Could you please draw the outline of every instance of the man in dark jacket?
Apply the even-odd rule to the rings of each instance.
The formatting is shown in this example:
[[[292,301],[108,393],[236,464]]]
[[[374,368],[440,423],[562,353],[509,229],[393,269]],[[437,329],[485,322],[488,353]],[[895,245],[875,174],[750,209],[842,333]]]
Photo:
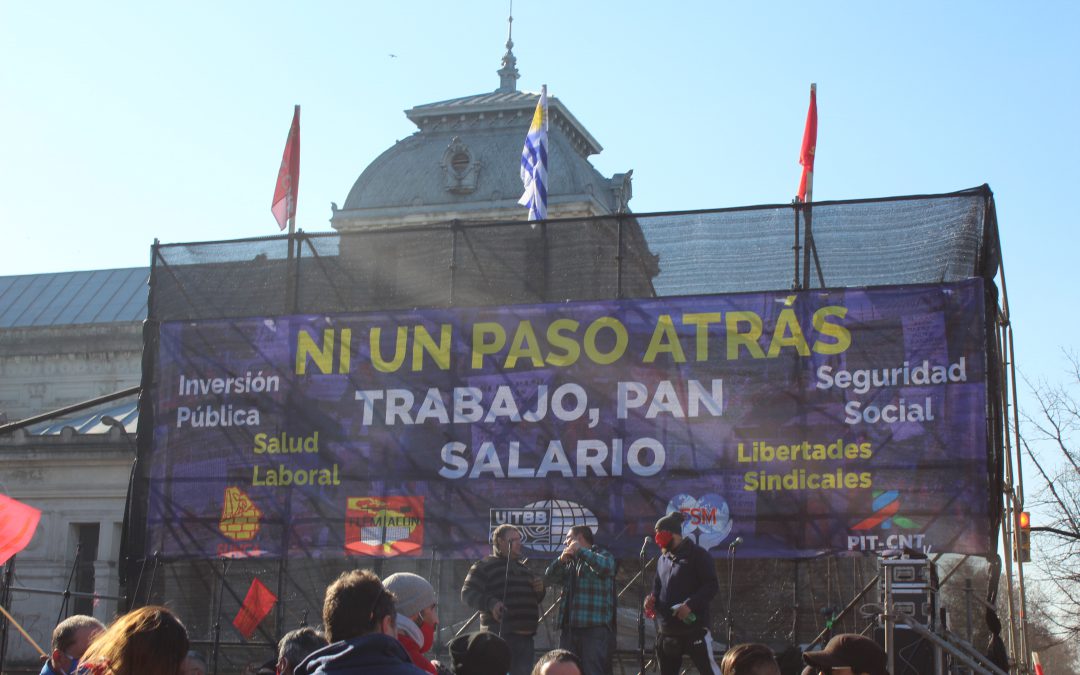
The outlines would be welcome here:
[[[413,665],[407,653],[396,638],[396,609],[395,598],[383,585],[378,576],[368,570],[355,570],[344,573],[327,588],[323,610],[323,622],[329,645],[312,653],[295,668],[296,675],[336,674],[393,675],[426,675],[423,671]]]
[[[645,612],[654,612],[661,618],[661,628],[656,641],[657,659],[662,675],[676,675],[680,670],[683,654],[688,655],[701,675],[721,675],[712,653],[710,603],[719,588],[713,560],[707,551],[682,535],[683,513],[673,512],[658,520],[655,526],[655,541],[661,549],[653,591],[645,600]]]
[[[535,661],[533,638],[537,629],[540,614],[539,607],[545,595],[543,578],[535,574],[521,562],[522,550],[522,536],[520,531],[512,525],[504,524],[495,529],[492,536],[493,554],[475,563],[468,572],[461,591],[461,598],[465,604],[479,611],[483,629],[498,634],[509,646],[513,656],[510,675],[529,675]]]

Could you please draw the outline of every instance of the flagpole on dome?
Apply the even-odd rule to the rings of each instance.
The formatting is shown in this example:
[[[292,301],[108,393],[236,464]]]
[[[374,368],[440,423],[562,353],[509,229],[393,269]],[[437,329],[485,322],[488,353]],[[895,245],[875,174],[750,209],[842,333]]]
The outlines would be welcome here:
[[[534,221],[547,219],[548,188],[547,167],[548,169],[547,136],[549,127],[547,89],[546,83],[542,88],[522,150],[520,172],[524,192],[517,204],[529,208],[528,220]]]

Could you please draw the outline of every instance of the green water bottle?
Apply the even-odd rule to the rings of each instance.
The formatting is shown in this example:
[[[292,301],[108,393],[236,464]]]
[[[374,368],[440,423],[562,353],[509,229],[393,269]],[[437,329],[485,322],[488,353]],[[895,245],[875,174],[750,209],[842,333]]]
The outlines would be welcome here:
[[[693,624],[696,620],[696,616],[692,610],[686,617],[681,620],[686,624]],[[686,603],[680,603],[672,606],[672,612],[675,613]]]

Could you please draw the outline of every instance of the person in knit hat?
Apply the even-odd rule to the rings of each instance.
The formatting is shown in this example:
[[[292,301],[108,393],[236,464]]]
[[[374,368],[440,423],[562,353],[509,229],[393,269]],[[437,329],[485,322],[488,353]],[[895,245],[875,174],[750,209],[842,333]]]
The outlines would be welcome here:
[[[383,582],[386,589],[393,593],[397,601],[397,638],[409,655],[414,665],[434,675],[437,671],[436,664],[422,656],[432,647],[438,622],[437,601],[434,590],[430,583],[424,578],[412,573],[396,573],[387,577]]]
[[[653,591],[646,599],[644,608],[647,613],[655,612],[661,623],[656,642],[657,661],[661,675],[676,675],[680,672],[683,654],[688,655],[701,675],[721,675],[712,653],[710,604],[719,589],[713,560],[707,551],[682,534],[685,516],[677,510],[659,519],[654,526],[654,539],[661,550],[657,563]]]

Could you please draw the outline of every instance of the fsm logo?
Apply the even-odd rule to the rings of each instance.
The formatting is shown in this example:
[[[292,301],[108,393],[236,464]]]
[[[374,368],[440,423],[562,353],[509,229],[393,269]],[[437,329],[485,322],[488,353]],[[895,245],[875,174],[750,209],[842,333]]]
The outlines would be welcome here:
[[[859,531],[875,529],[882,529],[887,530],[892,528],[894,524],[900,529],[918,529],[918,524],[906,517],[899,515],[900,503],[898,490],[890,490],[888,491],[874,491],[873,496],[872,508],[873,514],[852,526],[852,530]]]
[[[576,525],[588,525],[595,532],[598,526],[598,520],[590,510],[576,503],[563,500],[546,500],[529,504],[519,508],[490,508],[489,538],[496,527],[503,524],[511,524],[516,526],[522,534],[524,547],[537,551],[554,552],[561,550],[563,542],[569,529]]]
[[[731,532],[733,525],[728,504],[724,498],[717,494],[709,493],[699,498],[688,494],[677,494],[668,504],[666,512],[678,511],[684,514],[683,535],[689,537],[705,549],[710,549],[721,543]]]

